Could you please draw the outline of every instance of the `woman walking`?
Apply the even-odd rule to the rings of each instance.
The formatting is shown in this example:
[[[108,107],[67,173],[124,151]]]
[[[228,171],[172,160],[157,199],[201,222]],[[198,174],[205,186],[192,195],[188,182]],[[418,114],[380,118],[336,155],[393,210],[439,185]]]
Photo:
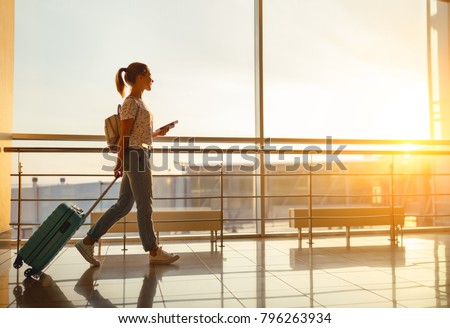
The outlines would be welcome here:
[[[169,128],[153,132],[153,116],[141,98],[144,91],[151,91],[153,81],[149,68],[144,64],[136,62],[131,64],[126,68],[122,68],[117,71],[115,82],[118,91],[123,98],[125,91],[125,83],[131,87],[129,95],[125,98],[120,112],[121,124],[121,131],[117,162],[114,172],[116,177],[122,177],[119,199],[112,207],[108,209],[95,225],[89,230],[85,238],[75,245],[83,257],[94,266],[99,266],[100,262],[94,257],[94,245],[116,222],[129,213],[136,201],[139,234],[144,250],[149,253],[150,263],[159,264],[168,264],[178,260],[179,256],[165,252],[157,243],[152,220],[153,204],[152,175],[150,166],[151,146],[154,137],[163,136],[168,132]],[[125,79],[124,83],[123,74]]]

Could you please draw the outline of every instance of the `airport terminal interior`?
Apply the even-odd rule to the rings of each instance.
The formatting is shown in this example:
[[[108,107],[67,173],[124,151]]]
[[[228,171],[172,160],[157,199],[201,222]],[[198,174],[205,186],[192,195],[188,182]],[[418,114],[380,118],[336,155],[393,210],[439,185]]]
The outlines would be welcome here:
[[[445,0],[365,0],[319,1],[238,0],[132,1],[139,9],[120,1],[51,1],[0,0],[0,308],[450,308],[450,37],[450,2]],[[95,250],[101,266],[91,267],[74,247],[92,225],[118,199],[118,181],[71,239],[41,272],[29,275],[29,264],[14,265],[19,250],[61,202],[71,202],[86,211],[112,180],[116,156],[105,144],[103,120],[116,112],[117,103],[123,101],[113,85],[117,69],[135,60],[148,62],[155,84],[143,96],[158,124],[180,120],[166,136],[155,138],[152,149],[154,228],[164,250],[180,255],[180,260],[168,265],[152,265],[138,238],[135,207],[107,233]],[[57,231],[67,232],[66,224]]]

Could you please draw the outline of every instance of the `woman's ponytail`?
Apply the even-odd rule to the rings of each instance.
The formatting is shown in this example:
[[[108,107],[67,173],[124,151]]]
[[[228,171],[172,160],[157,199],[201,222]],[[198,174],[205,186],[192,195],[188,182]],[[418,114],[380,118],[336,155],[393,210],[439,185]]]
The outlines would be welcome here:
[[[121,96],[124,97],[125,89],[125,83],[123,79],[122,74],[124,71],[125,73],[127,69],[125,68],[120,68],[117,73],[115,79],[116,87]]]

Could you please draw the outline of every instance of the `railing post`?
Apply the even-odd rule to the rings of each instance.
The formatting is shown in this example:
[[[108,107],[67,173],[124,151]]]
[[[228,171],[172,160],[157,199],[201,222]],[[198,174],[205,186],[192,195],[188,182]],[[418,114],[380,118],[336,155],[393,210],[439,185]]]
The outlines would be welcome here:
[[[16,248],[17,254],[19,253],[21,238],[20,233],[21,235],[21,220],[22,212],[21,214],[22,206],[22,168],[23,168],[22,164],[20,160],[20,152],[18,155],[18,216],[17,237],[17,244]]]
[[[312,191],[313,193],[312,186],[312,171],[311,164],[305,167],[308,167],[309,173],[309,187],[308,206],[308,212],[309,216],[308,220],[309,230],[309,239],[308,243],[311,245],[313,244],[312,237],[312,233],[313,221],[312,223],[313,217],[313,196]],[[312,163],[312,159],[313,157],[311,153],[310,158],[310,163]]]
[[[122,251],[125,253],[128,249],[126,247],[126,240],[127,238],[126,233],[127,217],[126,215],[125,217],[123,217],[124,232],[123,233],[123,247]]]
[[[224,247],[223,243],[224,225],[224,189],[223,185],[224,181],[224,175],[223,170],[224,168],[223,163],[221,168],[220,175],[220,206],[221,216],[220,220],[221,234],[221,243],[220,247]]]
[[[390,239],[391,243],[395,243],[396,241],[395,220],[395,189],[394,182],[395,184],[394,177],[394,156],[396,155],[391,155],[391,218],[390,235]]]

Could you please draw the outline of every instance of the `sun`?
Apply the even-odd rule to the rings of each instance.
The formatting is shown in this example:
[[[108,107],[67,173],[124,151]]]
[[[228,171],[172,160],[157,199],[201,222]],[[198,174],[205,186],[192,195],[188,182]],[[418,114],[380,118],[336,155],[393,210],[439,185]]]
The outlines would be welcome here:
[[[429,109],[428,94],[426,86],[426,82],[420,82],[405,86],[405,88],[387,100],[381,110],[379,117],[382,121],[381,126],[389,126],[390,139],[407,140],[425,140],[430,139]],[[414,147],[410,144],[405,144],[405,150],[411,151]]]

